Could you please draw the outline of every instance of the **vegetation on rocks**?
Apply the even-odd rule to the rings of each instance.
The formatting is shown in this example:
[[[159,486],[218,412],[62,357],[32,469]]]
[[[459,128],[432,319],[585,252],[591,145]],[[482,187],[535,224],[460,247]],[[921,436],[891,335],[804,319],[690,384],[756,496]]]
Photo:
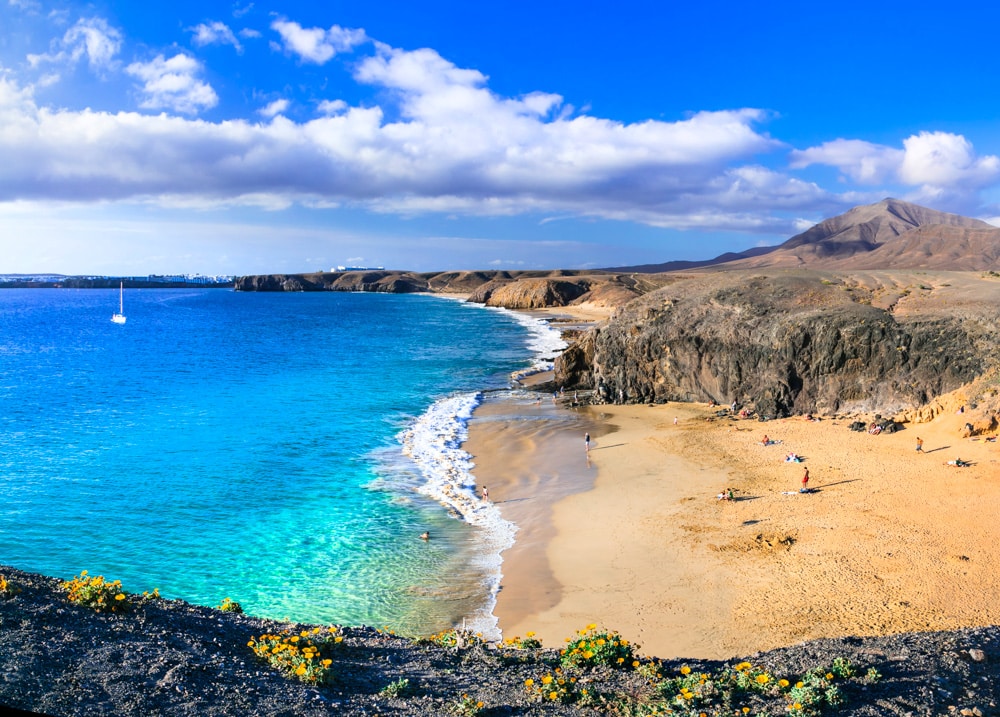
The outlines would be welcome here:
[[[224,715],[533,715],[828,715],[868,717],[888,715],[991,714],[1000,694],[1000,629],[988,628],[870,638],[822,640],[727,661],[647,658],[614,632],[591,624],[571,638],[563,649],[539,646],[531,635],[494,644],[460,630],[420,641],[369,628],[325,627],[286,624],[148,595],[127,595],[131,610],[105,613],[69,599],[61,581],[4,567],[5,586],[0,606],[0,704],[50,715],[180,715],[186,717]]]

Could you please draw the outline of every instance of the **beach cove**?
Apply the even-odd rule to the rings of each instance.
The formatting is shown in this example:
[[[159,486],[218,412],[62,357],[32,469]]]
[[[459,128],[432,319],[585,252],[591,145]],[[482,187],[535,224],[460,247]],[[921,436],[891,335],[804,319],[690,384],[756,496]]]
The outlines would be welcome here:
[[[509,420],[484,406],[471,420],[466,448],[503,516],[519,525],[515,545],[503,554],[503,578],[495,610],[504,638],[534,632],[551,647],[593,621],[641,644],[644,654],[721,659],[825,637],[866,636],[990,625],[1000,621],[1000,611],[993,598],[1000,585],[993,546],[1000,542],[1000,529],[992,518],[1000,507],[1000,454],[996,442],[960,437],[964,416],[948,410],[929,423],[907,424],[896,434],[851,433],[848,417],[790,418],[762,422],[721,417],[705,404],[554,406],[545,394],[537,410],[566,416],[554,422]],[[809,494],[799,494],[803,469],[810,470]],[[716,500],[725,488],[734,489],[734,502]],[[946,465],[958,457],[972,464],[965,468]],[[593,437],[589,454],[582,443],[585,431]],[[784,462],[789,451],[798,454],[804,462]],[[916,437],[923,438],[923,452],[916,452]],[[765,433],[775,443],[762,445]]]

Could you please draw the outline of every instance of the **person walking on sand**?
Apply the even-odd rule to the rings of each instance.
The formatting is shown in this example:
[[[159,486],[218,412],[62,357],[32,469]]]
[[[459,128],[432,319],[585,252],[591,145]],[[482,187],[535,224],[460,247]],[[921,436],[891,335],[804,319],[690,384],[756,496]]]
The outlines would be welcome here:
[[[805,493],[809,492],[808,486],[809,476],[809,469],[805,467],[804,473],[802,479],[802,486],[799,493]]]
[[[486,485],[482,486],[482,498],[485,502],[489,500],[489,494]]]
[[[585,449],[589,454],[591,440],[590,436],[588,431],[585,435],[584,439],[585,445]]]
[[[916,442],[916,451],[922,453],[923,439],[919,437],[917,437]]]

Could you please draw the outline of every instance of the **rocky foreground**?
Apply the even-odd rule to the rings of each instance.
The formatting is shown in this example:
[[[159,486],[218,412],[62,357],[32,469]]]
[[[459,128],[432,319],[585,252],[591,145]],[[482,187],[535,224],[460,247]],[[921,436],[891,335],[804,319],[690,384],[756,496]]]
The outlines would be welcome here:
[[[664,714],[744,714],[781,715],[791,713],[853,715],[993,715],[1000,695],[1000,627],[879,637],[820,640],[747,657],[726,662],[640,659],[639,669],[583,668],[554,672],[561,658],[557,649],[524,649],[484,644],[472,637],[466,646],[444,646],[387,634],[370,628],[344,628],[342,641],[331,652],[331,680],[325,685],[302,684],[259,659],[247,645],[264,634],[303,628],[172,600],[128,595],[129,608],[121,614],[103,613],[68,602],[61,581],[2,567],[7,586],[0,599],[0,705],[50,715],[227,715],[479,715]],[[806,693],[778,681],[825,680],[828,668],[850,660],[854,675],[828,675],[844,703],[834,706],[792,702]],[[538,689],[548,675],[571,680],[572,702],[553,701]],[[742,673],[755,688],[734,687]]]

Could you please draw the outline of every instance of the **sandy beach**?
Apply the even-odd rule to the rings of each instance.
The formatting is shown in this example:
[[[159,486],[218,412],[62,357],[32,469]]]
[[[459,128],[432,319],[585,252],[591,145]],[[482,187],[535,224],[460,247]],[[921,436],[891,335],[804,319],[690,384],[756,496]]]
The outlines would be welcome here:
[[[639,643],[644,654],[666,657],[729,658],[818,638],[983,626],[1000,622],[1000,573],[994,547],[1000,543],[1000,447],[997,442],[959,437],[966,418],[950,409],[929,423],[909,424],[894,434],[871,435],[849,431],[850,418],[791,418],[762,422],[715,416],[718,409],[696,404],[553,407],[547,397],[538,408],[540,420],[511,419],[499,408],[477,410],[466,446],[476,462],[476,473],[506,517],[520,525],[516,545],[504,554],[504,577],[495,612],[505,638],[534,631],[547,646],[557,646],[588,623],[597,623]],[[799,493],[804,469],[810,470],[810,494]],[[715,499],[726,488],[733,488],[736,501]],[[973,464],[965,468],[946,465],[958,457]],[[586,430],[593,438],[589,455],[582,441]],[[802,463],[784,461],[790,451],[804,458]],[[923,453],[916,451],[917,436],[923,439]],[[765,433],[774,443],[762,445]]]

